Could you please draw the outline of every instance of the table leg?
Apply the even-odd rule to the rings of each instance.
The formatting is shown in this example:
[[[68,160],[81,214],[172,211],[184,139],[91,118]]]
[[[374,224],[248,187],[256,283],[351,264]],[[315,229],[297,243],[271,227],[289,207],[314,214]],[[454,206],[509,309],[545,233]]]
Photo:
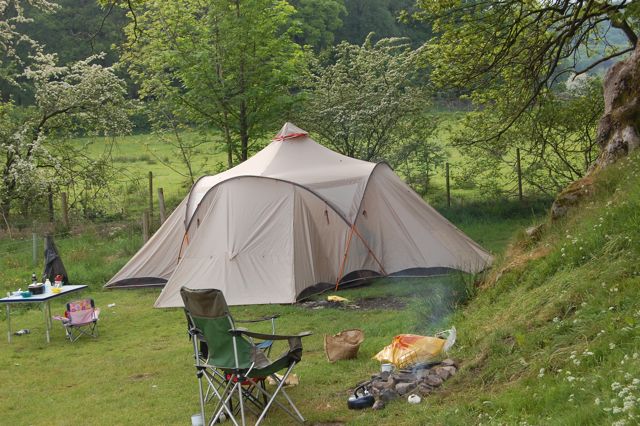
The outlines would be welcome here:
[[[10,304],[8,303],[6,303],[6,317],[8,328],[8,335],[7,333],[8,338],[8,342],[11,343],[12,335],[11,323],[10,318]]]
[[[53,326],[51,311],[50,306],[50,301],[47,301],[47,316],[48,320],[49,330],[52,330]]]
[[[46,339],[47,343],[50,343],[49,325],[49,321],[47,313],[48,309],[49,301],[45,302],[43,308],[45,324],[45,329]]]

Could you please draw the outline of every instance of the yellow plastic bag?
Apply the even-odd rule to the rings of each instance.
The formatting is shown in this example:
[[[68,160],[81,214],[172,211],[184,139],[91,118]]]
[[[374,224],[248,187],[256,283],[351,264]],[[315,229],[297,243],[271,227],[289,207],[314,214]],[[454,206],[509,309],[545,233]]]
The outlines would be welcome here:
[[[456,334],[455,327],[446,332],[438,333],[438,336],[448,332],[447,339],[436,337],[407,334],[398,335],[394,337],[392,343],[381,350],[374,358],[382,363],[393,363],[397,368],[402,368],[415,363],[426,361],[439,355],[444,351],[446,351],[455,343]]]
[[[349,300],[343,297],[338,296],[334,295],[330,295],[332,296],[328,296],[327,299],[329,302],[333,302],[348,303],[349,301]]]

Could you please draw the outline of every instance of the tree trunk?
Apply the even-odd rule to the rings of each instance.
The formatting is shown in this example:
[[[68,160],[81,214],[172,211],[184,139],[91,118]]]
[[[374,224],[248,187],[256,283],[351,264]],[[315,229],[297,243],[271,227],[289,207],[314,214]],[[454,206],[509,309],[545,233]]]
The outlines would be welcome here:
[[[600,149],[600,155],[586,175],[581,179],[574,182],[558,195],[551,208],[551,219],[557,219],[564,216],[571,207],[579,202],[583,196],[590,192],[594,174],[621,158],[626,156],[640,146],[640,43],[636,43],[635,50],[628,58],[613,65],[607,72],[604,79],[604,94],[605,108],[604,113],[599,122],[596,136]]]
[[[248,159],[248,152],[249,136],[247,119],[246,106],[245,101],[243,100],[240,107],[240,118],[239,116],[241,147],[241,161],[243,162]]]
[[[9,220],[12,202],[15,196],[15,188],[16,184],[15,179],[10,176],[7,166],[3,173],[4,195],[0,203],[0,210],[3,216],[5,221]]]

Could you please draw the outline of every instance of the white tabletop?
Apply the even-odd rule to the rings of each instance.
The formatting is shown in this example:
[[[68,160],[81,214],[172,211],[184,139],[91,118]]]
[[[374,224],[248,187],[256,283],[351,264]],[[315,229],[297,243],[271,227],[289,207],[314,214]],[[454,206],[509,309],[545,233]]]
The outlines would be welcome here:
[[[62,296],[69,293],[83,289],[88,287],[88,285],[63,285],[59,293],[53,293],[49,288],[49,291],[42,294],[34,295],[25,298],[20,295],[15,296],[11,296],[5,297],[0,299],[0,303],[18,303],[41,302],[46,301],[56,297]]]

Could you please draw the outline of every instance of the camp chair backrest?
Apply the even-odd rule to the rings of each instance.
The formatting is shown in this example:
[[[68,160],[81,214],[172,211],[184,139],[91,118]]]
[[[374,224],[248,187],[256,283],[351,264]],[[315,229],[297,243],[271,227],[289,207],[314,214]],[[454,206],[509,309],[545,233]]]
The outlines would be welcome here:
[[[93,299],[83,299],[68,303],[66,315],[69,320],[71,324],[77,325],[90,323],[96,320],[95,311],[95,307]]]
[[[197,329],[201,332],[205,339],[209,350],[209,356],[208,363],[222,369],[249,368],[252,362],[252,354],[255,349],[254,345],[241,336],[235,338],[238,355],[238,365],[236,365],[233,336],[228,332],[235,326],[224,297],[220,290],[212,289],[191,289],[182,287],[180,292],[186,309]]]

